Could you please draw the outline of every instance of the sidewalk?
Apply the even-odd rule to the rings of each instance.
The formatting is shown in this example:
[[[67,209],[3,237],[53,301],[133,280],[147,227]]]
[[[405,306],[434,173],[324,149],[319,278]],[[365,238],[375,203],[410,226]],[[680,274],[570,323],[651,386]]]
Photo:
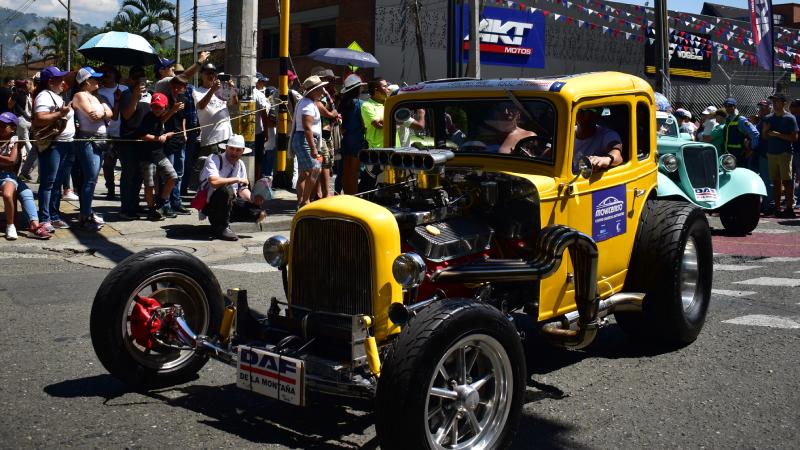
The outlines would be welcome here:
[[[50,240],[38,240],[27,238],[28,231],[21,221],[23,214],[17,213],[18,240],[0,242],[0,252],[59,254],[68,261],[100,268],[111,268],[131,254],[152,247],[171,247],[183,249],[202,259],[206,263],[229,259],[250,254],[260,257],[263,243],[270,235],[281,234],[288,237],[292,218],[296,208],[296,194],[283,190],[276,190],[274,199],[267,203],[267,218],[260,226],[253,223],[235,223],[230,226],[239,236],[239,240],[234,242],[212,239],[208,220],[200,221],[196,211],[191,215],[179,215],[175,218],[155,222],[146,220],[124,221],[119,216],[119,201],[106,201],[106,191],[101,175],[93,201],[93,210],[104,218],[105,226],[98,232],[89,232],[78,228],[76,221],[70,221],[71,229],[58,229]],[[75,201],[62,201],[61,209],[68,219],[77,220],[79,203]],[[28,183],[35,193],[39,185]],[[190,198],[184,198],[184,202],[187,206]]]

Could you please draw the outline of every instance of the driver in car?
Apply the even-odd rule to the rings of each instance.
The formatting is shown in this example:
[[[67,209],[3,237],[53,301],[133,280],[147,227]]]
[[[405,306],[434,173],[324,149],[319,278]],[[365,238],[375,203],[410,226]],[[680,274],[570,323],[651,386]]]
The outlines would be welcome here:
[[[622,144],[620,136],[617,132],[598,123],[602,113],[603,108],[585,108],[578,111],[577,115],[573,159],[573,172],[578,173],[578,161],[584,156],[588,157],[594,170],[602,170],[619,165],[623,162],[622,153]]]
[[[485,141],[486,147],[484,151],[492,153],[498,153],[511,154],[519,140],[527,137],[536,136],[536,133],[519,127],[518,124],[520,116],[520,110],[511,102],[500,102],[493,106],[487,118],[483,123],[481,136],[488,136]]]

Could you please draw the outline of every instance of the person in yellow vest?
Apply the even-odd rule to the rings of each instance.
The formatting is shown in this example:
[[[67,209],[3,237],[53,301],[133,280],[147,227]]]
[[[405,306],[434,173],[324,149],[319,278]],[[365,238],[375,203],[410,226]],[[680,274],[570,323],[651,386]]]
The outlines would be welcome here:
[[[758,131],[748,119],[740,114],[736,107],[737,103],[736,99],[732,98],[727,98],[723,103],[727,116],[725,127],[723,148],[725,152],[734,155],[737,159],[739,167],[749,167],[748,161],[751,154],[751,149],[757,147],[759,142],[760,136]],[[749,137],[749,143],[745,139]]]

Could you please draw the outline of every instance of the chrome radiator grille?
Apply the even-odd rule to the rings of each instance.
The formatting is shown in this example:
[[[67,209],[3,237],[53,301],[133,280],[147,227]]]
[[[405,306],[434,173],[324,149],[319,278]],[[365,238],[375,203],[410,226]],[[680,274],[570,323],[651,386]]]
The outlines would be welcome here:
[[[342,219],[303,218],[296,223],[292,239],[291,284],[291,304],[314,311],[332,312],[351,315],[360,314],[372,314],[372,259],[370,246],[371,240],[367,232],[360,224]]]
[[[687,146],[683,148],[683,157],[688,177],[693,188],[717,188],[718,167],[716,150],[711,147],[699,147]]]

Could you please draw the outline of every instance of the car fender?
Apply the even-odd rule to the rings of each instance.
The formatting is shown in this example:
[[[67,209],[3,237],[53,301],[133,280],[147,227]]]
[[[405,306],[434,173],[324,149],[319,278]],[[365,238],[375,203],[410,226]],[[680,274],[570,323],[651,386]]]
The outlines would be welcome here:
[[[682,198],[692,203],[695,203],[693,199],[688,196],[681,188],[681,187],[666,175],[659,170],[657,180],[657,195],[659,198],[678,197]]]
[[[757,194],[763,196],[767,195],[766,188],[762,179],[757,173],[745,168],[737,168],[732,171],[721,173],[719,177],[719,187],[718,191],[719,199],[716,206],[720,206],[740,196],[748,194]]]

